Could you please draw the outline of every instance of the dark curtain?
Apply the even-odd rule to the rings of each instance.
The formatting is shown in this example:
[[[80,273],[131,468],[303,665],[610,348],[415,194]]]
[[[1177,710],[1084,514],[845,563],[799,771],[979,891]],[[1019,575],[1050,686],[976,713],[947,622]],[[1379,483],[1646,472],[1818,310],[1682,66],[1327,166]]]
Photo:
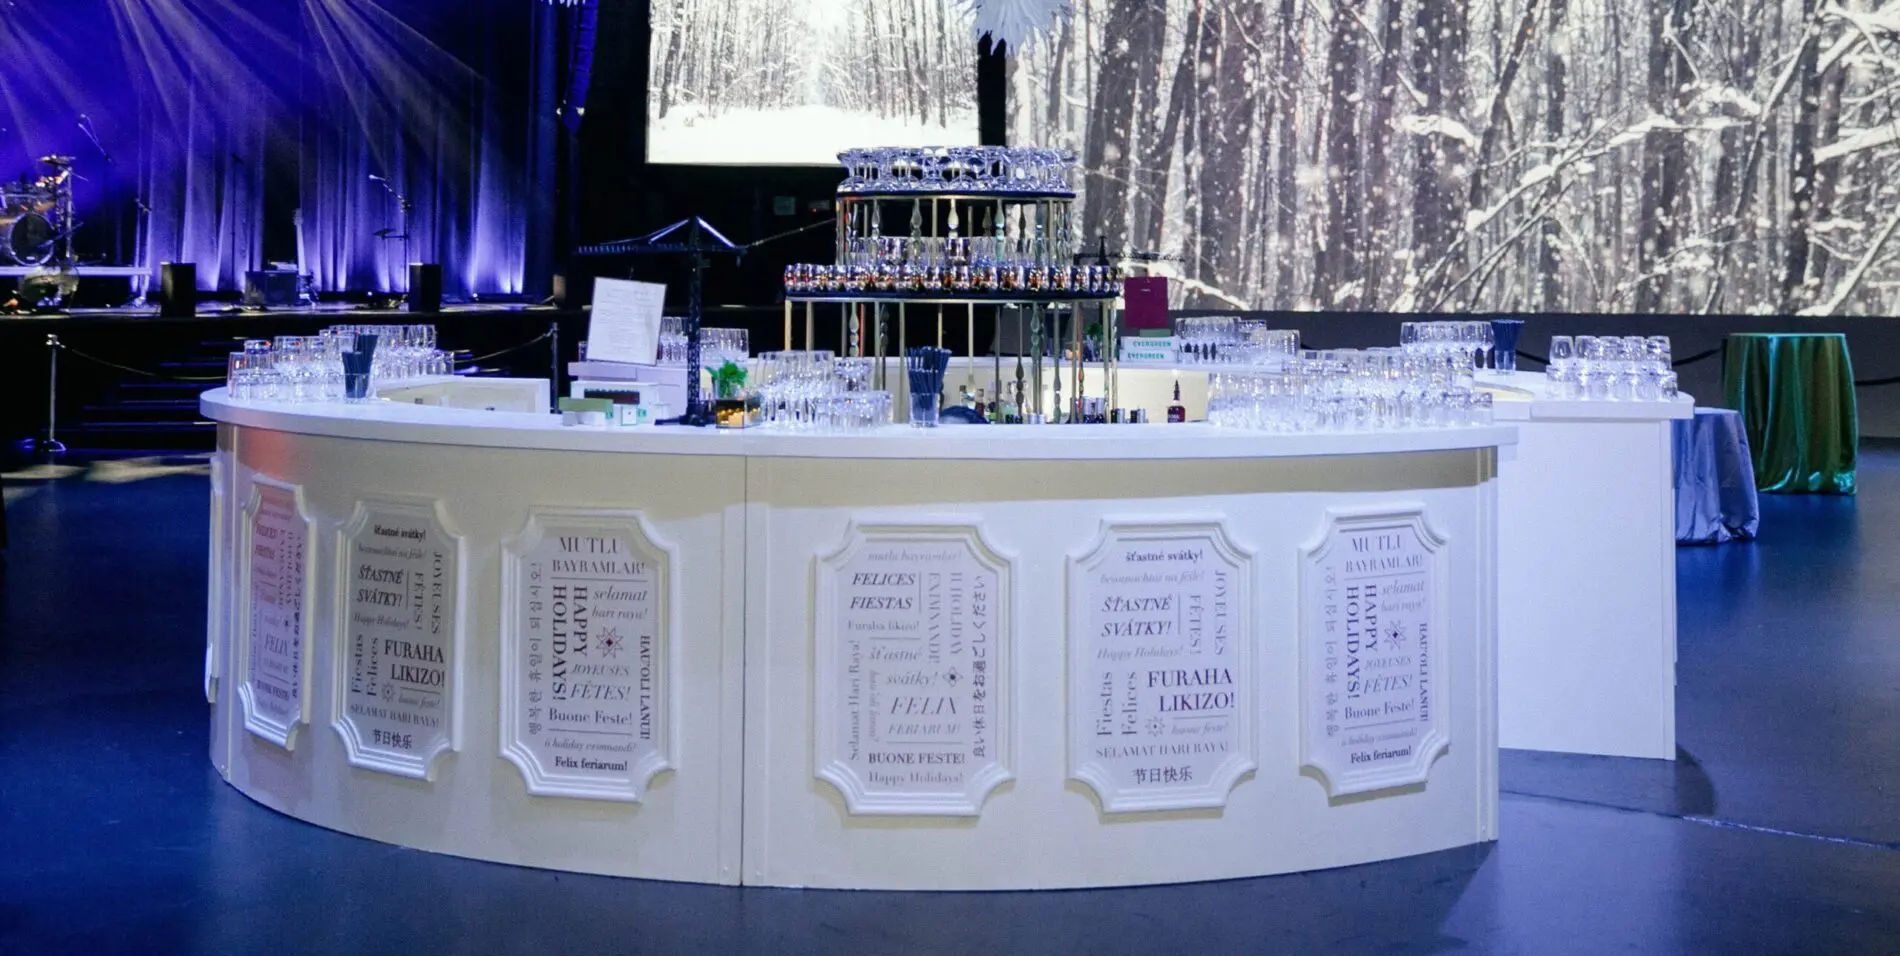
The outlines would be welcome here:
[[[304,163],[300,189],[311,267],[321,288],[403,289],[407,282],[402,235],[408,235],[408,260],[442,262],[448,289],[465,293],[521,293],[524,289],[528,223],[538,189],[552,189],[551,176],[528,177],[533,160],[530,97],[536,91],[536,33],[555,12],[545,4],[498,1],[463,6],[413,0],[376,6],[349,0],[303,0],[304,85],[311,105],[303,129]]]

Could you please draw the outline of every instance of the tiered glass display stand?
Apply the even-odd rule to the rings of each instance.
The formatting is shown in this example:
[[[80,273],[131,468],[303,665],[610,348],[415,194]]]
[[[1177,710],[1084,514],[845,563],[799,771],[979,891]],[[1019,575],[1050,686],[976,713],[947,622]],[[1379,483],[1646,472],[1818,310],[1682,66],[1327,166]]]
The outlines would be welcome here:
[[[953,287],[949,281],[925,286],[921,264],[911,277],[884,253],[885,243],[935,239],[947,250],[938,269],[948,273],[957,266],[977,267],[977,263],[954,253],[959,240],[1004,239],[997,224],[1014,223],[1016,232],[1005,240],[1036,251],[1032,265],[1070,269],[1077,258],[1073,229],[1074,192],[988,190],[965,192],[926,188],[861,190],[842,185],[837,195],[837,262],[846,265],[861,263],[869,280],[854,289],[787,291],[784,319],[785,348],[793,348],[795,312],[802,305],[805,347],[812,348],[820,306],[837,306],[842,354],[873,357],[874,387],[893,390],[896,409],[908,409],[907,382],[901,373],[890,383],[885,364],[893,343],[900,361],[912,344],[910,316],[914,308],[936,307],[935,345],[943,347],[947,311],[962,307],[970,351],[964,390],[973,388],[976,364],[975,318],[977,306],[1017,306],[1017,350],[1013,389],[1014,404],[1025,422],[1083,422],[1086,317],[1099,317],[1104,333],[1108,409],[1116,408],[1115,332],[1112,312],[1119,290],[1058,289]],[[1059,343],[1045,341],[1045,315],[1068,315],[1067,325],[1057,322],[1055,339],[1069,339],[1066,357],[1053,361],[1052,401],[1045,407],[1045,353],[1065,351]],[[1071,364],[1072,397],[1063,399],[1062,361]],[[995,384],[1005,385],[1001,349],[994,356]],[[888,266],[886,281],[876,281],[881,266]],[[883,230],[888,223],[903,234],[892,236]],[[1030,354],[1026,365],[1021,345],[1026,340]]]

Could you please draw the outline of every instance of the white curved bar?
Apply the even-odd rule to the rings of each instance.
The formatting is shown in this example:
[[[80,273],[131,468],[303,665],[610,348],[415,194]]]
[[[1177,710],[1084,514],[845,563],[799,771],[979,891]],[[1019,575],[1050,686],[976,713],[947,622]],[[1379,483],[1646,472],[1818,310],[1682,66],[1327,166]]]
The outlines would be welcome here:
[[[214,765],[237,790],[298,819],[393,844],[528,866],[685,881],[886,889],[1044,888],[1186,882],[1350,865],[1495,839],[1496,809],[1497,449],[1516,440],[1509,426],[1366,435],[1264,435],[1195,426],[975,427],[838,436],[561,427],[553,416],[383,403],[296,406],[232,400],[217,390],[201,406],[219,424],[208,661]],[[245,700],[267,704],[268,735],[246,722]],[[562,582],[564,606],[534,589]]]
[[[666,426],[633,428],[565,426],[553,415],[375,402],[353,405],[236,401],[217,388],[201,397],[201,409],[208,418],[240,426],[329,437],[534,450],[706,456],[991,460],[999,461],[1278,458],[1465,450],[1512,444],[1516,433],[1508,426],[1448,428],[1366,433],[1266,434],[1203,425],[1099,425],[1048,427],[946,426],[931,430],[895,425],[867,432],[843,434],[796,434],[764,429],[727,430]]]

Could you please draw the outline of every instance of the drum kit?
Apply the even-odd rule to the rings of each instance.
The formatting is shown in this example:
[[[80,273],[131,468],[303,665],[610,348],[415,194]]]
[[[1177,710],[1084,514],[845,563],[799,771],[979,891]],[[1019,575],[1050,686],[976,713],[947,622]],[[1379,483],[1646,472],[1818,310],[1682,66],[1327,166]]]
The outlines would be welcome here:
[[[32,179],[24,174],[15,182],[0,182],[0,262],[32,267],[70,264],[72,259],[71,237],[78,225],[74,213],[75,160],[72,156],[50,155],[38,160],[51,171]]]

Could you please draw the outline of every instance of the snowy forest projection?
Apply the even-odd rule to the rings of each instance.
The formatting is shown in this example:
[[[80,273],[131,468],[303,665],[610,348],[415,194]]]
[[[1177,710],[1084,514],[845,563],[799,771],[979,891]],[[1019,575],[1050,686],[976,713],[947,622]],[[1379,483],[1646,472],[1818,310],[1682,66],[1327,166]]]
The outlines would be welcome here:
[[[648,161],[659,163],[761,164],[836,164],[840,150],[863,146],[975,145],[979,139],[972,12],[956,0],[653,0],[648,96]]]
[[[1297,309],[1900,314],[1900,1],[1867,0],[1074,0],[1075,15],[1011,65],[1011,142],[1071,146],[1085,158],[1087,236],[1105,235],[1110,248],[1163,253],[1153,272],[1179,276],[1185,305]]]

